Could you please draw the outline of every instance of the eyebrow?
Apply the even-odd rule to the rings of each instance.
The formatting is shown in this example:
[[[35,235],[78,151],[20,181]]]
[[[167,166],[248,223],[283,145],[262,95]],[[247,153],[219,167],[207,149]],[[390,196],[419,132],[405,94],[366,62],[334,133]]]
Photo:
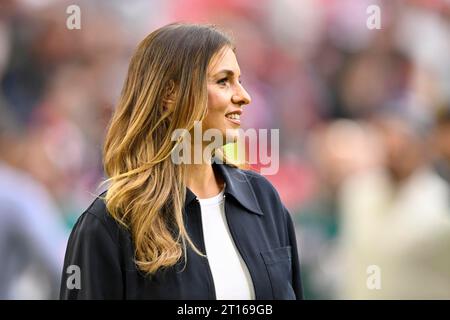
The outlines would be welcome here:
[[[233,76],[235,75],[234,71],[228,69],[224,69],[222,70],[218,71],[220,72],[215,73],[215,77],[216,76],[220,74],[224,73],[228,76]]]

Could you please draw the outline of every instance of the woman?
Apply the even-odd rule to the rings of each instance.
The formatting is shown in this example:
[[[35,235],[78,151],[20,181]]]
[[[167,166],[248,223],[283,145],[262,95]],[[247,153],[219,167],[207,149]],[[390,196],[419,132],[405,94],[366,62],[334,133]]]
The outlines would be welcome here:
[[[226,138],[236,139],[243,106],[250,103],[250,97],[240,82],[240,72],[232,42],[226,34],[211,25],[171,24],[155,31],[143,40],[132,58],[120,100],[107,133],[104,149],[104,165],[109,184],[108,190],[94,201],[78,220],[72,232],[67,248],[60,295],[63,299],[302,299],[299,263],[294,228],[289,214],[271,184],[259,174],[240,169],[214,152],[200,164],[174,163],[173,152],[185,139],[172,140],[172,133],[177,129],[193,130],[195,121],[201,121],[202,131],[210,129],[218,130]],[[202,151],[207,147],[200,141]],[[192,151],[197,146],[194,138]]]

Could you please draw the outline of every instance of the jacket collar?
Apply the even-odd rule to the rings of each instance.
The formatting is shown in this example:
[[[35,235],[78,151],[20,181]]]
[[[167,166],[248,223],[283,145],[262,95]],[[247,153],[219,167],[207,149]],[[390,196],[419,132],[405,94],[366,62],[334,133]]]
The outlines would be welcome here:
[[[245,208],[250,212],[259,215],[264,215],[258,203],[257,198],[250,184],[246,175],[242,171],[237,168],[232,167],[225,164],[220,164],[213,161],[213,168],[223,175],[222,176],[226,184],[225,189],[225,194],[231,195],[234,198]],[[196,198],[195,194],[188,188],[186,188],[186,200],[185,205],[187,206],[190,202]]]

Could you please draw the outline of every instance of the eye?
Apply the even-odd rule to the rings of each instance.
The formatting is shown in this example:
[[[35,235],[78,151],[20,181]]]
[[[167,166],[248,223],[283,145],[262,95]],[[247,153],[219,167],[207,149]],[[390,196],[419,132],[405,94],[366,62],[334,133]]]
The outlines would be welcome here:
[[[218,84],[224,85],[228,82],[228,78],[224,77],[226,78],[223,78],[217,81]]]

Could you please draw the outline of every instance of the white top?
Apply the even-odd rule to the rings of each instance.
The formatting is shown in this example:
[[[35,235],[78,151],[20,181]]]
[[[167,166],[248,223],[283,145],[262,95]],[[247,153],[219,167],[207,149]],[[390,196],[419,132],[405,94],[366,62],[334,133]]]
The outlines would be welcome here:
[[[255,299],[253,284],[247,267],[235,245],[229,229],[225,214],[224,201],[224,189],[219,194],[213,197],[204,199],[198,199],[201,207],[201,214],[206,252],[215,286],[216,296],[217,300],[251,300]]]

